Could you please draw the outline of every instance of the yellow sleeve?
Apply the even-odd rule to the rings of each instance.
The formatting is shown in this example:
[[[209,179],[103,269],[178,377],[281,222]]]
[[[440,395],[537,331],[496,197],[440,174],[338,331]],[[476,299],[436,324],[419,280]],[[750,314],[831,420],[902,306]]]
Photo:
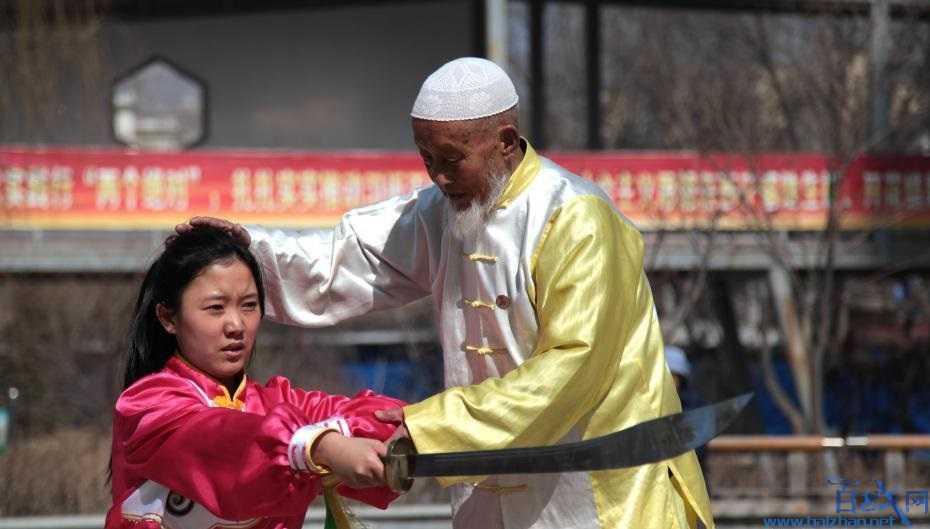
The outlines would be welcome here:
[[[531,357],[521,365],[501,378],[488,379],[476,385],[452,388],[405,408],[406,424],[419,452],[443,452],[548,445],[559,440],[603,399],[615,378],[620,357],[633,329],[652,307],[643,269],[643,245],[641,235],[602,199],[585,195],[565,204],[549,220],[547,233],[537,247],[532,273],[535,286],[535,303],[539,325],[538,342]],[[444,486],[468,480],[464,477],[439,480]]]

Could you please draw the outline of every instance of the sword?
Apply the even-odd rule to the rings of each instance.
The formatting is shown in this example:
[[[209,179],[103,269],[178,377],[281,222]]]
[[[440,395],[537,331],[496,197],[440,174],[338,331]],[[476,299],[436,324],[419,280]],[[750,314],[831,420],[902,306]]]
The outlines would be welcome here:
[[[414,477],[463,476],[479,476],[505,474],[548,473],[587,471],[633,467],[672,458],[703,445],[726,429],[752,398],[752,392],[700,408],[643,422],[617,432],[589,440],[549,446],[459,452],[418,454],[411,440],[403,436],[389,443],[384,461],[385,480],[389,487],[396,492],[407,492],[412,485]]]

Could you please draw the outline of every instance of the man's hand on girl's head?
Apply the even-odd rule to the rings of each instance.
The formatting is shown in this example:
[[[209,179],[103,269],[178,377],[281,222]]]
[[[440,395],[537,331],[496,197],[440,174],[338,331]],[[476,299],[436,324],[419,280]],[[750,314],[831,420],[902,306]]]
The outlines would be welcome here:
[[[206,226],[224,230],[228,233],[240,244],[244,246],[250,246],[251,240],[248,231],[242,226],[227,220],[213,217],[201,216],[193,217],[187,222],[176,225],[175,230],[178,234],[183,234],[188,232],[198,226]]]

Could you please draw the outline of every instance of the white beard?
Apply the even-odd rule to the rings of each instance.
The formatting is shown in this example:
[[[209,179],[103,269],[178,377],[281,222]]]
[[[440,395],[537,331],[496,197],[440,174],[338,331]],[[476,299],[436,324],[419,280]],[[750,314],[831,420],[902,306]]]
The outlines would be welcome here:
[[[462,242],[475,240],[478,234],[484,227],[488,217],[494,208],[496,202],[503,192],[508,178],[506,175],[498,175],[490,177],[490,189],[486,200],[482,202],[478,200],[473,200],[467,209],[459,211],[454,208],[448,200],[444,203],[444,217],[445,225],[451,232],[454,238]]]

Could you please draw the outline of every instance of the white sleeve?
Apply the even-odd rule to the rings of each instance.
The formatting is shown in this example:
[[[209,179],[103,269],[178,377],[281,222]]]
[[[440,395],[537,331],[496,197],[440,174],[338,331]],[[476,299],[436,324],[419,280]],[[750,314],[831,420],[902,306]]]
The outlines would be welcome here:
[[[266,293],[266,315],[277,322],[312,327],[327,326],[372,310],[400,306],[428,295],[442,234],[441,209],[431,187],[407,195],[348,212],[334,229],[291,233],[254,227],[247,228],[252,240],[251,249],[261,265]]]

